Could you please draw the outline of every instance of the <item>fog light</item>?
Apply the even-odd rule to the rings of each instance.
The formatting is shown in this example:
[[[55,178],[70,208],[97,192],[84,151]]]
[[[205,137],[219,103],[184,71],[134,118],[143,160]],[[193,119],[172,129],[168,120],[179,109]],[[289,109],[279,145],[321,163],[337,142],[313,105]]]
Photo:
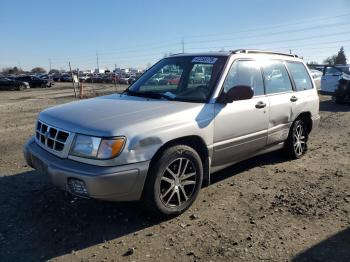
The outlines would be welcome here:
[[[88,196],[88,192],[86,187],[85,182],[79,179],[71,178],[69,178],[67,183],[69,191],[74,194],[75,194],[83,196]]]

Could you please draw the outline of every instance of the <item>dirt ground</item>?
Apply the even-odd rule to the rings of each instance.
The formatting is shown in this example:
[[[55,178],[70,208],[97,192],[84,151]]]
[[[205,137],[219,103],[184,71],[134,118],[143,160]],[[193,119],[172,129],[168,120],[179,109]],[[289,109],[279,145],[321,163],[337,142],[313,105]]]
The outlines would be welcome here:
[[[307,155],[300,160],[288,161],[277,152],[261,156],[235,165],[216,174],[210,186],[203,188],[196,202],[184,215],[166,221],[150,216],[142,209],[142,203],[112,203],[76,198],[51,186],[46,177],[34,171],[25,164],[22,154],[23,144],[33,133],[36,116],[44,108],[74,100],[70,86],[66,84],[60,84],[50,89],[35,89],[23,91],[0,91],[0,261],[209,261],[255,261],[259,260],[280,261],[350,261],[350,105],[335,105],[328,96],[321,96],[320,108],[322,117],[320,127],[312,136]],[[90,86],[86,88],[89,96],[98,95],[124,89],[108,85]]]

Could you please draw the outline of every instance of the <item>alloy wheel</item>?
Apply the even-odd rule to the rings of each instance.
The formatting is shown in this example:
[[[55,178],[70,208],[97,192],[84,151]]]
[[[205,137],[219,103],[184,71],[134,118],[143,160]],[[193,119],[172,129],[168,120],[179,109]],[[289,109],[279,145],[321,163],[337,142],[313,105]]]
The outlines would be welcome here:
[[[293,138],[293,145],[295,153],[299,156],[303,154],[306,148],[306,135],[305,130],[301,124],[300,124],[295,128],[295,132]]]
[[[173,208],[178,207],[182,205],[191,199],[195,191],[196,186],[198,178],[197,171],[194,164],[191,160],[187,158],[182,157],[178,158],[171,162],[165,170],[161,178],[160,185],[160,198],[163,204],[167,207]]]

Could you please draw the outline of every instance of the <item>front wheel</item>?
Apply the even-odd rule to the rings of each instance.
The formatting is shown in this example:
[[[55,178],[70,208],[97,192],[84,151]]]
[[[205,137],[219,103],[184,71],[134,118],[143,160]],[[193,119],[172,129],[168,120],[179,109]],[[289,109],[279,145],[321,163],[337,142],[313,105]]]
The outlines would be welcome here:
[[[22,84],[20,84],[17,89],[18,91],[22,91],[26,89],[26,86]]]
[[[294,159],[300,158],[306,153],[307,149],[308,134],[304,120],[298,119],[293,124],[290,130],[288,138],[285,145],[285,151],[286,155]]]
[[[145,187],[145,201],[152,212],[162,215],[169,216],[179,215],[189,208],[195,200],[201,187],[203,178],[203,167],[201,159],[197,152],[191,147],[184,145],[179,145],[167,148],[150,168],[149,176],[147,179]]]
[[[343,104],[345,99],[345,96],[340,94],[337,94],[335,97],[335,103],[339,104]]]

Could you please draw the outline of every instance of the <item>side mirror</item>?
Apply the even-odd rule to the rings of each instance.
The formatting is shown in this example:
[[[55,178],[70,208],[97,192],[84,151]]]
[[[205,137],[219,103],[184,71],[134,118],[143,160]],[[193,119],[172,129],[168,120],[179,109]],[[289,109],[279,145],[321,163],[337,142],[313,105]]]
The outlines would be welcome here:
[[[237,85],[228,90],[226,93],[222,93],[218,100],[218,102],[225,103],[232,103],[233,101],[246,100],[250,99],[253,97],[254,93],[253,89],[249,86],[243,85]]]

